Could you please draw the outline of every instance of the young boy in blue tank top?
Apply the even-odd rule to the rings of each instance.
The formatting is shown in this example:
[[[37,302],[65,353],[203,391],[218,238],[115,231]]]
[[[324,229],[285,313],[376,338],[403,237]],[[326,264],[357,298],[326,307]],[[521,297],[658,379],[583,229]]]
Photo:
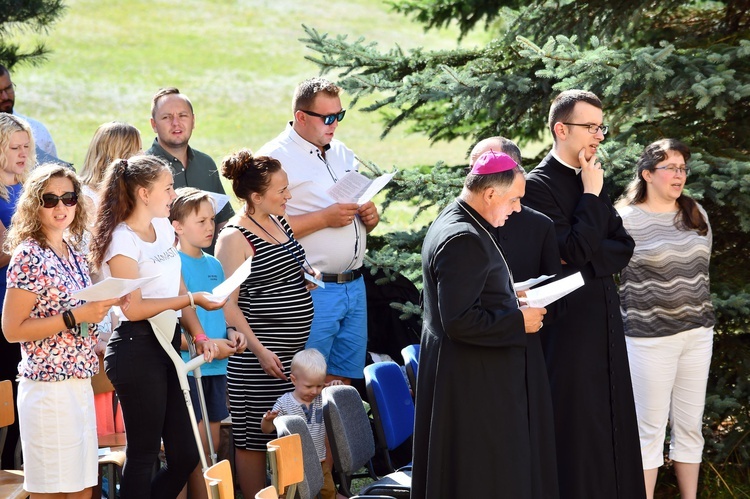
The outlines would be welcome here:
[[[224,281],[224,273],[221,265],[217,259],[202,250],[212,244],[215,228],[215,205],[208,192],[189,187],[175,190],[177,197],[170,208],[170,219],[177,235],[179,255],[181,259],[183,279],[188,290],[192,292],[210,291]],[[220,423],[229,416],[227,405],[227,358],[231,355],[244,351],[246,347],[246,337],[231,327],[227,329],[223,309],[209,311],[199,308],[196,312],[207,336],[217,344],[219,351],[212,362],[205,364],[201,367],[202,381],[212,439],[215,449],[220,446]],[[201,469],[199,465],[190,476],[187,487],[190,499],[207,497]],[[205,439],[205,424],[202,420],[196,383],[190,375],[191,397],[195,414],[198,419],[204,447],[208,456],[207,443]],[[185,362],[190,359],[186,343],[183,337],[182,346],[182,355]]]

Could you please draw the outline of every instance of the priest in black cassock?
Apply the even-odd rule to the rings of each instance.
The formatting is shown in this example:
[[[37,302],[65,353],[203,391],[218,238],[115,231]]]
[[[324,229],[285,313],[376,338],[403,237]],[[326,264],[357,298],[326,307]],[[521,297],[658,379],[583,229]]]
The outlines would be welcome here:
[[[550,109],[549,125],[554,137],[554,148],[527,177],[526,204],[550,217],[554,221],[560,255],[564,263],[561,278],[581,271],[585,285],[567,296],[567,312],[543,331],[541,338],[547,363],[554,406],[558,471],[561,499],[603,498],[610,499],[641,499],[645,496],[638,430],[617,288],[612,275],[626,266],[634,250],[634,242],[627,233],[603,186],[603,171],[596,157],[597,149],[607,131],[603,118],[601,101],[593,93],[579,90],[568,90],[556,97]]]
[[[526,379],[528,402],[532,484],[533,498],[557,499],[559,494],[557,472],[552,401],[546,366],[539,334],[528,334],[527,338],[526,359]],[[521,282],[544,275],[551,276],[561,273],[561,264],[553,222],[546,216],[523,205],[523,199],[521,210],[495,229],[495,234],[503,250],[515,282]],[[510,156],[516,163],[521,164],[521,151],[513,141],[499,135],[482,140],[475,145],[470,154],[471,167],[483,153],[491,150],[502,152]],[[564,297],[548,306],[544,323],[548,325],[565,312],[566,298]]]
[[[416,405],[411,499],[469,498],[495,494],[516,499],[533,499],[532,462],[526,380],[526,334],[538,332],[546,309],[519,307],[513,288],[512,277],[501,248],[492,232],[514,212],[519,212],[525,182],[522,170],[507,154],[488,152],[476,161],[458,199],[443,210],[431,226],[423,244],[424,311]]]

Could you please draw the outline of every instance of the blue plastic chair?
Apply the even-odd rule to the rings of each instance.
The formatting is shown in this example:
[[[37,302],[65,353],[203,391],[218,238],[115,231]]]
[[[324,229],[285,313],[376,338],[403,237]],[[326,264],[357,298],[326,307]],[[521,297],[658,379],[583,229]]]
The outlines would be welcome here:
[[[369,401],[373,416],[375,431],[378,442],[377,447],[383,455],[389,472],[396,471],[391,459],[390,452],[412,437],[413,432],[415,415],[414,403],[406,381],[399,365],[394,362],[380,362],[365,367],[364,373]]]
[[[401,351],[402,357],[403,359],[412,393],[416,396],[416,392],[418,364],[420,345],[418,344],[414,344],[404,347]]]

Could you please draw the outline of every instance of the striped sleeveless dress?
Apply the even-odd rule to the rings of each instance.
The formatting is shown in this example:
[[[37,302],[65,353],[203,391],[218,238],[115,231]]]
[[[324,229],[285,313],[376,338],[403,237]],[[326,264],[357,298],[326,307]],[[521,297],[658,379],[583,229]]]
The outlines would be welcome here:
[[[283,366],[284,373],[288,376],[293,355],[304,347],[309,335],[313,314],[313,303],[302,276],[300,263],[305,261],[304,249],[293,237],[292,230],[283,217],[276,217],[290,239],[282,244],[271,244],[239,225],[226,225],[240,231],[255,250],[251,274],[240,287],[238,305],[259,341],[278,356]],[[242,354],[230,356],[228,360],[227,376],[233,437],[236,447],[247,450],[265,451],[267,442],[273,439],[275,435],[262,433],[260,426],[263,414],[272,408],[277,398],[294,388],[290,381],[283,381],[265,374],[255,355],[248,349]]]

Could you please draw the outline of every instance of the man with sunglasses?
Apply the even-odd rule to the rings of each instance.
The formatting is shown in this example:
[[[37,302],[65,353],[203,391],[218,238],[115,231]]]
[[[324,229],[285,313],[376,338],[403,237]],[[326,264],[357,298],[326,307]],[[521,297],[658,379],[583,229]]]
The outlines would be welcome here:
[[[627,265],[635,245],[633,239],[628,235],[603,186],[603,170],[596,153],[609,128],[603,122],[602,103],[594,93],[580,90],[568,90],[557,96],[551,105],[548,124],[554,139],[553,150],[528,174],[524,204],[547,215],[554,223],[562,269],[557,278],[581,272],[585,285],[566,297],[567,312],[540,332],[548,372],[553,402],[560,499],[598,498],[633,499],[645,497],[638,430],[627,353],[616,285],[612,276]]]
[[[159,90],[152,99],[150,126],[157,135],[151,147],[146,153],[164,159],[171,167],[174,179],[174,188],[192,187],[210,192],[226,195],[216,164],[210,156],[189,146],[189,141],[195,126],[195,116],[191,101],[175,87],[167,87]],[[216,225],[213,242],[205,251],[213,256],[217,236],[222,227],[235,214],[230,203],[226,203],[216,215],[215,221]]]
[[[312,78],[299,83],[293,98],[293,119],[282,133],[257,151],[257,155],[268,155],[280,161],[289,178],[289,190],[292,196],[287,205],[288,218],[296,237],[304,247],[310,264],[320,272],[325,285],[312,291],[315,312],[307,348],[316,348],[325,356],[328,364],[328,380],[339,379],[347,382],[353,379],[362,379],[367,345],[367,324],[365,287],[361,272],[361,268],[366,247],[366,236],[379,222],[378,212],[372,201],[359,206],[355,203],[336,203],[326,191],[347,173],[358,169],[358,160],[352,151],[333,137],[346,112],[341,105],[340,87],[322,78]]]
[[[40,122],[20,114],[14,111],[15,99],[15,85],[12,81],[9,71],[6,67],[0,64],[0,111],[17,116],[28,122],[32,130],[37,151],[38,161],[40,164],[48,161],[40,161],[43,157],[55,162],[61,162],[57,158],[57,153],[55,144],[47,128]],[[45,154],[40,155],[38,151],[42,151]]]

